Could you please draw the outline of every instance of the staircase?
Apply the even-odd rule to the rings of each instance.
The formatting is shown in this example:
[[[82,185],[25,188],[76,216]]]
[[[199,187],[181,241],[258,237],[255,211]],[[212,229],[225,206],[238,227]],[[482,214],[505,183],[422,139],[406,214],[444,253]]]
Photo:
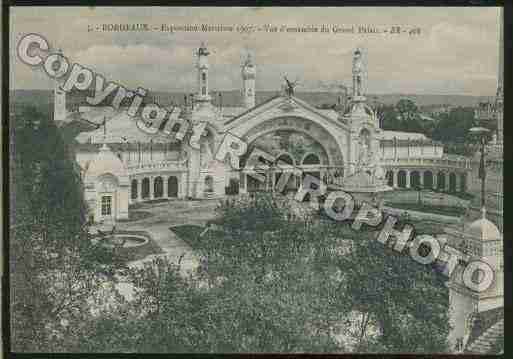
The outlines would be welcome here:
[[[495,343],[497,339],[504,335],[504,319],[500,319],[499,321],[489,328],[480,336],[470,343],[465,350],[466,353],[477,353],[482,354],[489,353]]]
[[[204,192],[204,199],[215,199],[219,197],[213,192]]]

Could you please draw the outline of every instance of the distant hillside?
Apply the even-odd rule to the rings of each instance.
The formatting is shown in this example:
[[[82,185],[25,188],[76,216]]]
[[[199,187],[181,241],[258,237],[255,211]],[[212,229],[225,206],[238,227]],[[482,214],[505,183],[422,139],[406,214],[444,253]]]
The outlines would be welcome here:
[[[420,107],[434,105],[451,105],[457,107],[475,106],[480,102],[492,100],[491,96],[442,95],[441,95],[383,94],[379,95],[366,95],[370,104],[376,101],[389,105],[394,104],[401,98],[407,98],[413,100]],[[53,102],[53,92],[49,90],[15,90],[11,92],[11,104],[21,103],[24,104],[31,103],[38,107],[42,106],[47,107]],[[314,106],[326,104],[335,104],[338,102],[339,94],[334,92],[297,92],[296,96]],[[167,106],[174,104],[180,105],[184,103],[184,96],[187,93],[173,92],[155,92],[150,94],[160,99],[159,104],[163,106]],[[241,96],[238,90],[221,91],[223,106],[241,106]],[[278,91],[257,91],[256,96],[256,102],[259,103],[279,93]],[[85,94],[81,92],[68,97],[68,103],[73,104],[85,104]],[[213,104],[220,105],[219,92],[214,92],[213,97]]]

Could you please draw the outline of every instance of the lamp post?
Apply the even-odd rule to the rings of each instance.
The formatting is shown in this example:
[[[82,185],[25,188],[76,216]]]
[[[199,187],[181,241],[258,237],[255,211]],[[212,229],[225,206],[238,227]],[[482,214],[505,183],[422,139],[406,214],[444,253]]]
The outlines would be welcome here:
[[[479,138],[480,144],[480,162],[478,176],[481,180],[481,208],[485,208],[485,179],[486,175],[485,164],[485,153],[486,135],[491,131],[486,128],[482,127],[474,127],[469,130],[471,134],[475,135]]]

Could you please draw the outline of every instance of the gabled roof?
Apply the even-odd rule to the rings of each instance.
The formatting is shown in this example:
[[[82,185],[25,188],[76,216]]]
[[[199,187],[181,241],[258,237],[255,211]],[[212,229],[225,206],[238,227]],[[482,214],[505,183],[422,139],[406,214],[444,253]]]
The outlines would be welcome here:
[[[155,134],[148,134],[139,129],[136,123],[136,120],[128,115],[126,111],[122,110],[112,113],[108,111],[104,112],[105,116],[97,113],[102,111],[99,109],[95,109],[96,118],[101,118],[102,122],[104,117],[107,119],[106,124],[106,129],[102,126],[91,131],[79,133],[75,138],[77,142],[83,144],[93,142],[104,142],[104,135],[107,143],[146,142],[150,142],[151,139],[154,142],[169,142],[170,138],[159,131]],[[94,122],[101,123],[98,119]]]
[[[326,120],[336,126],[339,126],[343,128],[349,128],[346,124],[336,118],[332,110],[328,111],[324,111],[316,108],[312,106],[306,102],[296,97],[292,96],[276,95],[235,117],[224,122],[225,127],[233,126],[233,124],[239,120],[244,117],[250,117],[252,113],[258,114],[261,109],[265,107],[274,102],[278,105],[286,101],[290,101],[310,112]]]
[[[235,121],[239,118],[257,109],[262,107],[266,104],[272,101],[277,98],[281,97],[281,95],[275,95],[277,96],[270,97],[270,98],[247,110],[241,113],[233,118],[228,120],[224,122],[224,125],[227,125]]]

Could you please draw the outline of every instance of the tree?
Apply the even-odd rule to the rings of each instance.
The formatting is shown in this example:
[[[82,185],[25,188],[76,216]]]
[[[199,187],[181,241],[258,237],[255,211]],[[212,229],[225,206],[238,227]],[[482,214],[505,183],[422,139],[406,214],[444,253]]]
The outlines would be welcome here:
[[[440,119],[433,130],[432,135],[433,139],[443,142],[447,153],[470,156],[475,149],[468,145],[473,140],[470,137],[469,129],[474,126],[477,125],[474,113],[474,109],[470,107],[459,107],[451,109],[450,113],[440,115]],[[478,125],[487,127],[493,131],[489,135],[488,141],[491,139],[494,128],[492,124],[480,124]]]
[[[219,208],[218,227],[209,231],[200,241],[199,252],[206,260],[206,275],[185,280],[177,275],[178,270],[164,262],[141,271],[134,283],[139,289],[136,307],[143,313],[127,333],[138,332],[136,351],[167,352],[171,351],[232,352],[329,352],[357,351],[378,352],[445,352],[448,327],[446,291],[441,280],[432,269],[419,265],[408,256],[389,251],[372,238],[375,232],[369,231],[355,232],[346,224],[318,219],[309,225],[293,215],[292,204],[266,193],[251,199],[227,202]],[[372,334],[371,328],[378,328],[378,334]],[[356,322],[356,330],[351,329]]]
[[[219,210],[218,230],[209,230],[203,240],[199,254],[206,258],[206,275],[183,278],[178,275],[178,268],[164,261],[156,260],[154,264],[131,274],[132,282],[138,289],[134,306],[139,312],[135,321],[124,319],[128,328],[122,331],[122,338],[137,332],[133,347],[135,351],[170,352],[321,352],[344,351],[343,347],[335,338],[332,324],[343,321],[343,312],[333,299],[340,283],[326,279],[330,273],[328,268],[318,264],[326,260],[322,252],[326,248],[323,244],[325,236],[317,230],[311,230],[303,223],[295,221],[281,202],[266,194],[245,201],[225,203]],[[118,320],[116,327],[124,327]],[[115,346],[126,340],[120,339]]]
[[[12,148],[10,161],[11,171],[11,211],[10,256],[12,327],[12,348],[17,351],[59,351],[72,349],[83,334],[75,331],[86,318],[90,317],[90,306],[88,301],[97,294],[103,282],[113,279],[113,267],[95,261],[102,250],[90,242],[85,224],[85,204],[83,200],[80,179],[70,155],[51,119],[30,107],[22,109],[12,120],[11,133]]]
[[[443,352],[447,350],[446,339],[449,331],[448,320],[448,304],[447,293],[443,282],[444,278],[431,267],[418,264],[407,255],[397,253],[375,240],[375,232],[368,232],[352,240],[350,253],[337,258],[337,265],[345,275],[344,289],[345,297],[350,299],[352,309],[362,314],[362,334],[360,338],[360,350],[364,351],[377,349],[387,352]],[[371,323],[379,329],[379,334],[368,346],[364,345],[365,333]]]
[[[407,121],[415,119],[419,118],[418,117],[418,109],[416,105],[412,100],[406,99],[400,99],[397,103],[395,107],[397,112],[400,114],[402,120],[406,120]]]
[[[423,121],[420,116],[417,106],[413,101],[406,99],[400,99],[395,106],[381,106],[379,115],[382,120],[382,128],[386,130],[413,132],[417,132],[430,135],[432,131],[432,124],[428,121]]]
[[[385,105],[380,108],[378,115],[381,119],[382,123],[382,128],[386,130],[398,130],[401,128],[400,123],[401,123],[399,119],[398,118],[398,114],[394,106],[391,106]]]

